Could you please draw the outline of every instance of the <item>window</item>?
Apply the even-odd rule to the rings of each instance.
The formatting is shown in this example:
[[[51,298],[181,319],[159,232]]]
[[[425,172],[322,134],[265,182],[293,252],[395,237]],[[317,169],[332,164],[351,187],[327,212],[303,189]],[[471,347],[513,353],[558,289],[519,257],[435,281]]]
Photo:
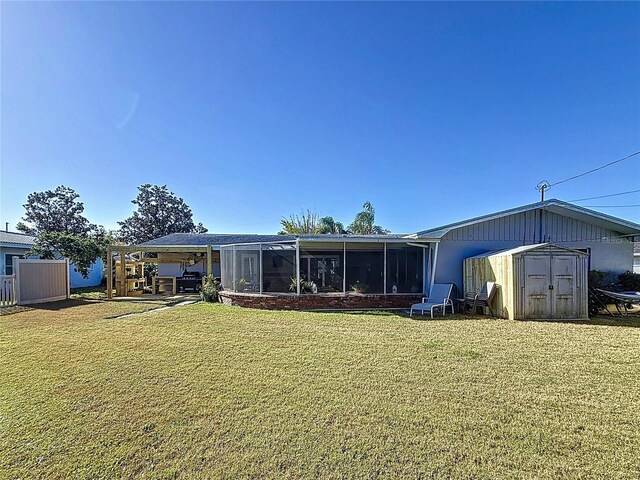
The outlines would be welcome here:
[[[5,274],[8,275],[13,275],[13,257],[17,255],[14,254],[5,254]]]

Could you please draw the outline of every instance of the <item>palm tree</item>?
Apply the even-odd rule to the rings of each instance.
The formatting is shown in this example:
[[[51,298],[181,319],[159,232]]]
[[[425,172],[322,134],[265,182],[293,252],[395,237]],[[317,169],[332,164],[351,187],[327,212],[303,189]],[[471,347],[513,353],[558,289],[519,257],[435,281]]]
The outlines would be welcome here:
[[[334,220],[332,216],[326,216],[321,218],[320,219],[318,225],[318,233],[325,234],[342,234],[346,233],[346,231],[343,224]]]
[[[278,234],[311,234],[320,233],[318,230],[319,218],[318,214],[307,209],[306,212],[304,211],[299,215],[292,214],[287,218],[282,218],[280,222],[282,227]]]
[[[352,223],[348,227],[351,232],[358,235],[370,235],[375,234],[384,235],[389,233],[389,231],[374,223],[375,221],[375,210],[371,202],[367,201],[363,204],[363,211],[359,212]]]

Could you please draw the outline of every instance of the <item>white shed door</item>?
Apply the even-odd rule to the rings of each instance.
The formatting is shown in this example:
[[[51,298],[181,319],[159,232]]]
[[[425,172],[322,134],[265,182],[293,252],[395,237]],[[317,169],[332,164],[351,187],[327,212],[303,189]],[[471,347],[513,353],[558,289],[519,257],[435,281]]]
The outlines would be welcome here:
[[[527,255],[525,259],[525,307],[524,318],[528,319],[545,318],[551,318],[552,306],[552,296],[549,287],[551,283],[551,257],[547,256]]]
[[[576,291],[576,280],[577,260],[575,256],[553,256],[551,259],[551,268],[553,292],[553,307],[552,305],[553,318],[577,318]]]
[[[577,260],[575,256],[567,255],[544,256],[530,255],[525,257],[525,311],[524,318],[528,319],[559,318],[577,318],[576,284]]]

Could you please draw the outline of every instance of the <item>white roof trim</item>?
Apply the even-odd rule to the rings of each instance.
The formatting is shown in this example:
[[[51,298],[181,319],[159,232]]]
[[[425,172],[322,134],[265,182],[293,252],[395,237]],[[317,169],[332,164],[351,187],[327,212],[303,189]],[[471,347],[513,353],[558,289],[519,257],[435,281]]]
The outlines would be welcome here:
[[[440,238],[447,234],[449,231],[467,226],[537,209],[558,210],[564,210],[564,215],[570,212],[578,215],[571,215],[577,217],[591,217],[607,224],[609,229],[616,230],[623,234],[640,235],[640,225],[636,224],[632,222],[556,199],[552,199],[542,202],[538,202],[466,220],[422,231],[417,233],[417,238]],[[589,220],[582,218],[584,222]]]
[[[496,256],[516,255],[545,247],[550,247],[568,252],[576,253],[582,256],[586,256],[589,254],[583,251],[582,251],[561,246],[553,243],[548,242],[546,243],[541,243],[528,245],[524,245],[508,249],[498,250],[486,252],[469,258],[482,258]]]

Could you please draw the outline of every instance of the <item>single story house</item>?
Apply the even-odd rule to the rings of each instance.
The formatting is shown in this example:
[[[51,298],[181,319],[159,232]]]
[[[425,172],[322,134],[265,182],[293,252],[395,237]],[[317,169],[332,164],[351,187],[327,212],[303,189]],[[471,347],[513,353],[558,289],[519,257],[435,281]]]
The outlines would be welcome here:
[[[438,243],[438,264],[435,279],[437,283],[452,283],[462,287],[462,263],[464,259],[494,250],[504,250],[523,245],[551,243],[576,250],[582,250],[589,254],[588,269],[623,273],[633,269],[634,239],[640,238],[640,225],[626,220],[555,199],[543,201],[418,232],[415,237]]]
[[[13,256],[23,257],[31,248],[34,244],[36,237],[22,233],[6,231],[0,231],[0,274],[5,275],[13,275]],[[99,258],[91,265],[88,277],[84,278],[77,270],[73,264],[69,264],[69,272],[70,286],[73,288],[82,287],[97,286],[101,284],[103,276],[103,260]]]
[[[343,308],[402,307],[429,292],[432,283],[452,283],[463,293],[463,267],[464,259],[488,252],[508,249],[520,246],[550,243],[587,253],[589,269],[620,273],[633,269],[633,241],[640,239],[640,225],[556,199],[551,199],[409,234],[397,235],[261,235],[171,234],[136,246],[113,247],[115,251],[128,252],[140,251],[154,254],[159,261],[158,275],[182,278],[209,273],[221,277],[224,289],[223,300],[233,304],[267,307],[300,308]]]

